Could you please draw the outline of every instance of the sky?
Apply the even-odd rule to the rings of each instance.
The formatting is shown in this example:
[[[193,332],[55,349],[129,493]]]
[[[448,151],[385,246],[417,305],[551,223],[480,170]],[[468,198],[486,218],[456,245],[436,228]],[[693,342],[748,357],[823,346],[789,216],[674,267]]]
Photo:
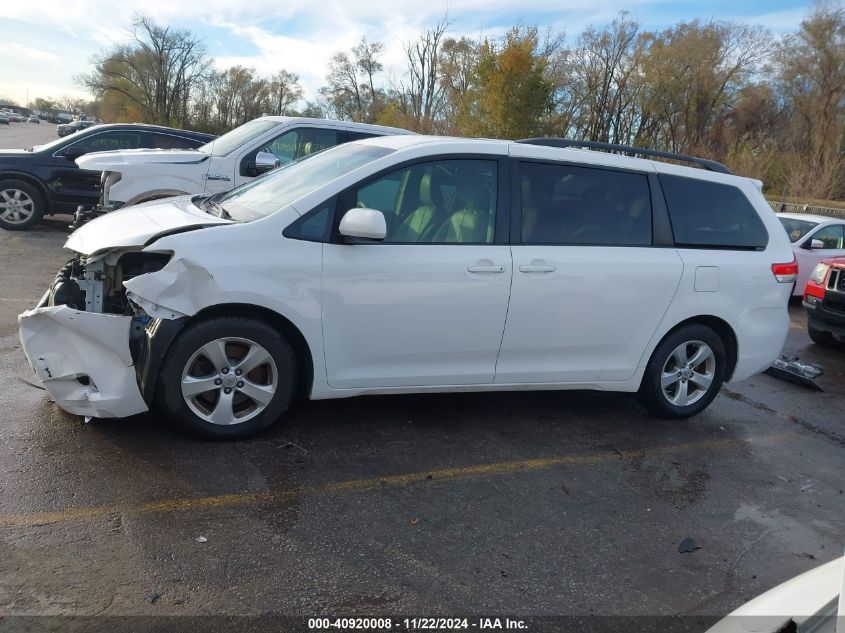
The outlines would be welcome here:
[[[438,22],[448,10],[451,35],[496,36],[514,24],[549,26],[565,31],[571,41],[587,26],[603,27],[625,9],[646,29],[657,29],[694,18],[738,21],[765,26],[776,36],[795,30],[811,9],[811,0],[535,0],[249,0],[42,0],[26,2],[0,2],[0,29],[3,34],[3,51],[0,55],[0,96],[13,99],[22,105],[38,97],[58,99],[64,95],[91,98],[73,79],[91,69],[91,57],[128,38],[132,14],[143,13],[162,24],[190,30],[204,41],[218,68],[239,64],[253,68],[266,77],[283,68],[298,74],[307,97],[312,99],[324,81],[329,59],[335,51],[351,49],[362,37],[383,42],[385,74],[401,75],[404,65],[402,44]]]

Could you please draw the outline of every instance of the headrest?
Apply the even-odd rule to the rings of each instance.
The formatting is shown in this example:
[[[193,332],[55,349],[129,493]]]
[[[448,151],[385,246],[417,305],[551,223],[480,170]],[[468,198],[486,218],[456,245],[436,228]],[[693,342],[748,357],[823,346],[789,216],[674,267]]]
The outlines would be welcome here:
[[[432,191],[432,174],[424,174],[420,180],[419,197],[419,204],[422,206],[434,206]]]

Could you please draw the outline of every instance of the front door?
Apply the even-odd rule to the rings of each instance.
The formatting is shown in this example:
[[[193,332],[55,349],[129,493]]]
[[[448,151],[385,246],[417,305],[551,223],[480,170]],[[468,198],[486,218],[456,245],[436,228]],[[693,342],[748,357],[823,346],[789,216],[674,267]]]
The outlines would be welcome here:
[[[419,163],[394,170],[342,196],[338,214],[352,206],[363,206],[384,212],[388,223],[388,236],[382,243],[344,244],[336,240],[324,245],[322,287],[324,344],[328,383],[335,388],[362,388],[491,384],[506,316],[512,274],[510,249],[503,239],[496,239],[496,217],[500,208],[498,175],[499,167],[496,159],[457,159]]]

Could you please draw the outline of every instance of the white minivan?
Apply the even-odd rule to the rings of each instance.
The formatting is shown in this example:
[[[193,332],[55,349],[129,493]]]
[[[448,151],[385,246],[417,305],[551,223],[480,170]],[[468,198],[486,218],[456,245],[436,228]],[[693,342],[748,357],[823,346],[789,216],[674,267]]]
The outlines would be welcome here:
[[[28,360],[55,401],[67,411],[85,416],[122,417],[144,412],[156,401],[176,422],[204,437],[242,437],[262,430],[282,416],[297,393],[315,399],[391,393],[498,390],[593,389],[636,393],[640,402],[659,417],[684,418],[700,413],[713,399],[724,381],[739,381],[766,368],[779,354],[790,326],[786,307],[798,269],[786,235],[755,181],[730,174],[722,165],[685,156],[705,169],[601,152],[551,146],[571,142],[476,140],[405,135],[351,142],[296,162],[223,195],[177,197],[122,209],[94,220],[72,234],[65,246],[77,255],[61,270],[38,307],[19,316],[21,338]]]

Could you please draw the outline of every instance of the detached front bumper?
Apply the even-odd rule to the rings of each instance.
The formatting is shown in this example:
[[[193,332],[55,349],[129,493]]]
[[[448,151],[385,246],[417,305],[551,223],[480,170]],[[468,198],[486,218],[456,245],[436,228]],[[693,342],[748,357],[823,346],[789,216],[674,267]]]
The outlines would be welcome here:
[[[59,406],[73,414],[102,418],[115,418],[131,416],[149,410],[139,388],[129,345],[132,317],[81,311],[65,306],[43,307],[43,299],[38,307],[18,315],[21,343],[30,365]]]

